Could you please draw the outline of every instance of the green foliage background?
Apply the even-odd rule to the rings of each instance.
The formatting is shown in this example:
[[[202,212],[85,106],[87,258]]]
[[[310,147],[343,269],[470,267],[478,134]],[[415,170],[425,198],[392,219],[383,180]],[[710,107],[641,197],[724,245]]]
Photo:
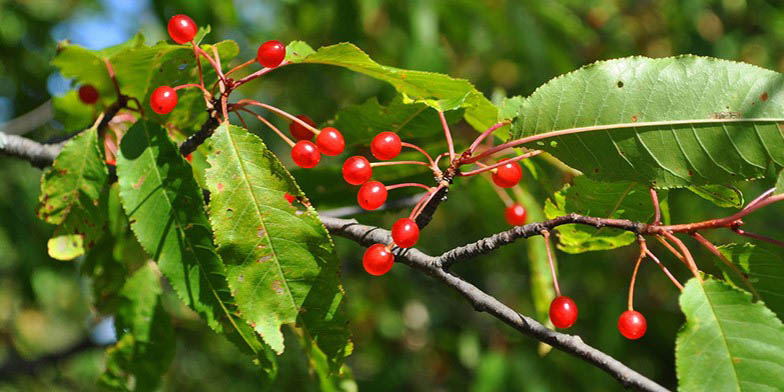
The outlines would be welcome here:
[[[497,0],[321,1],[150,1],[134,29],[111,31],[125,41],[140,28],[151,43],[165,38],[165,21],[175,13],[188,13],[201,25],[212,25],[209,43],[229,38],[238,41],[242,59],[254,56],[257,45],[266,39],[303,40],[315,47],[349,40],[382,64],[448,74],[469,79],[489,97],[527,95],[550,78],[596,60],[640,54],[655,57],[687,53],[739,60],[784,72],[784,12],[771,2],[757,0],[615,1],[606,0],[553,2]],[[361,247],[336,238],[354,343],[354,354],[347,359],[360,390],[620,390],[620,386],[606,374],[570,356],[555,351],[540,359],[537,344],[482,314],[427,277],[400,266],[383,278],[370,278],[360,267]],[[89,336],[97,321],[88,305],[89,283],[79,278],[78,264],[49,259],[45,246],[54,229],[36,219],[40,171],[14,159],[0,158],[0,347],[0,390],[93,390],[105,365],[103,351]],[[637,250],[625,249],[576,255],[559,254],[561,287],[580,302],[580,322],[570,331],[669,388],[676,386],[674,351],[676,334],[683,321],[674,287],[652,264],[643,264],[635,305],[649,320],[649,333],[633,344],[620,337],[614,324],[625,305],[627,285]],[[88,18],[108,18],[118,6],[111,1],[0,0],[0,114],[9,119],[30,111],[48,99],[57,81],[49,63],[55,52],[56,40],[87,26]],[[257,390],[258,370],[181,305],[170,287],[164,287],[163,308],[171,315],[178,339],[175,359],[160,388],[164,390]],[[395,91],[381,82],[336,68],[310,65],[293,67],[244,88],[241,93],[297,113],[305,111],[319,123],[330,118],[340,109],[376,96],[385,104]],[[421,248],[433,254],[504,229],[502,205],[487,184],[479,180],[458,182],[433,222],[422,234]],[[521,242],[455,270],[522,313],[536,314],[530,295],[527,243]],[[729,212],[684,191],[669,194],[668,203],[672,221],[700,220]],[[277,390],[314,389],[303,356],[291,344],[280,360]],[[336,205],[325,187],[338,182],[338,172],[326,170],[321,177],[293,172],[318,209]],[[535,161],[541,184],[529,190],[540,204],[568,180],[546,162]],[[774,207],[747,220],[748,230],[784,238],[781,208]],[[52,121],[28,135],[43,140],[64,135],[63,124]],[[389,227],[399,213],[364,214],[362,222]],[[703,268],[718,275],[706,251],[694,253]],[[750,183],[740,190],[749,198],[766,184]],[[261,132],[263,141],[275,149],[280,141]],[[709,238],[724,243],[732,236],[718,231]],[[677,265],[673,271],[684,281],[689,272]],[[475,131],[463,126],[457,133],[466,137]],[[129,256],[139,258],[138,250],[129,250]],[[20,362],[37,366],[17,368]]]

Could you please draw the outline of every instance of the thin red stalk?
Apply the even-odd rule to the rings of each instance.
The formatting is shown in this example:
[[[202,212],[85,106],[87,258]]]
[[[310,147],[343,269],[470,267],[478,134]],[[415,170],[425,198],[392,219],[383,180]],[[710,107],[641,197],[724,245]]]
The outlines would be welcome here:
[[[435,167],[435,165],[433,160],[427,152],[418,146],[415,145],[410,143],[404,142],[400,144],[404,147],[406,147],[414,149],[420,152],[426,157],[429,162],[431,166]]]
[[[438,192],[441,188],[445,187],[445,185],[443,184],[439,184],[436,188],[431,191],[429,191],[425,202],[421,204],[415,214],[413,214],[413,218],[411,219],[416,219],[419,215],[424,210],[424,206],[426,206],[430,201]]]
[[[206,58],[211,65],[216,71],[218,74],[220,80],[225,82],[224,78],[220,72],[220,66],[216,64],[214,60],[202,49],[197,46],[194,46],[194,47],[198,54]]]
[[[200,88],[205,96],[209,96],[209,92],[202,86],[198,84],[182,84],[184,85],[175,86],[173,89],[176,91],[185,88]]]
[[[417,216],[419,213],[419,211],[429,198],[432,193],[432,192],[429,191],[425,193],[415,205],[412,210],[408,218],[414,220]]]
[[[438,111],[442,126],[445,134],[445,137],[448,147],[450,162],[455,160],[455,151],[451,133],[447,121],[443,112]]]
[[[506,207],[508,207],[515,203],[513,200],[507,193],[504,189],[496,185],[488,175],[483,175],[483,179],[484,178],[489,181],[493,189],[502,201]]]
[[[650,188],[650,194],[655,213],[654,219],[653,222],[654,225],[659,225],[661,222],[661,212],[660,205],[657,193],[655,189],[654,188]]]
[[[659,235],[656,235],[656,239],[662,244],[672,253],[682,262],[688,267],[688,263],[681,253],[679,252],[674,248],[672,246],[666,239]]]
[[[204,83],[203,72],[199,54],[197,50],[197,46],[195,42],[191,41],[193,49],[195,59],[197,63],[198,72],[199,78],[199,82],[200,86],[205,93],[204,96],[205,104],[208,108],[212,108],[212,106],[209,99],[210,99],[211,94],[208,94]]]
[[[556,292],[556,296],[560,297],[561,293],[558,282],[555,269],[552,255],[550,247],[550,234],[548,230],[544,230],[540,233],[544,236],[546,251],[553,281],[554,287]]]
[[[291,64],[287,61],[285,61],[276,67],[272,68],[264,68],[249,75],[235,82],[235,86],[239,86],[259,77],[273,70],[278,69],[286,65]]]
[[[500,122],[495,124],[489,128],[477,137],[471,145],[468,150],[471,153],[473,153],[482,141],[488,136],[498,129],[509,123],[507,122]]]
[[[312,132],[317,135],[321,132],[302,120],[276,107],[253,100],[245,99],[239,101],[236,105],[241,107],[247,105],[259,106],[268,110],[272,111],[272,112],[289,120],[296,122]]]
[[[692,273],[695,277],[701,283],[703,278],[699,275],[699,271],[693,258],[690,252],[683,242],[669,232],[666,231],[662,233],[666,237],[676,245],[680,250],[686,259],[689,267]]]
[[[775,188],[771,188],[764,192],[756,198],[747,204],[743,209],[753,208],[754,205],[771,195],[775,190]]]
[[[760,298],[758,293],[748,280],[746,276],[730,261],[721,253],[715,245],[705,238],[700,234],[695,232],[691,234],[697,241],[712,253],[724,262],[744,283],[754,295],[756,299]]]
[[[384,166],[399,165],[407,164],[416,165],[429,166],[429,164],[425,162],[415,161],[384,161],[382,162],[374,162],[370,163],[371,168],[372,167]]]
[[[434,160],[434,166],[437,167],[438,167],[438,164],[441,158],[448,155],[448,152],[444,152],[446,153],[442,153],[437,156],[436,157]]]
[[[737,234],[751,238],[763,241],[782,247],[784,247],[784,242],[765,236],[749,232],[738,228],[734,230]]]
[[[634,286],[635,286],[636,278],[641,262],[645,256],[647,248],[645,242],[645,240],[641,237],[639,237],[640,251],[638,258],[636,261],[631,280],[629,289],[627,307],[629,311],[633,310]]]
[[[508,163],[519,161],[539,154],[543,151],[539,150],[536,150],[520,155],[516,157],[500,161],[498,163],[484,167],[474,170],[460,173],[461,176],[470,176],[474,175],[491,170],[504,165]],[[473,163],[478,163],[477,161]]]
[[[243,125],[246,128],[244,129],[249,129],[249,128],[247,124],[242,116],[239,111],[235,111],[234,113],[236,114],[240,121]]]
[[[104,59],[104,63],[110,78],[112,81],[115,88],[116,92],[118,98],[122,95],[120,89],[115,73],[111,64],[108,59]]]
[[[650,250],[646,248],[646,255],[652,259],[662,270],[677,288],[682,291],[683,287],[677,280],[670,272]]]
[[[684,224],[664,226],[660,226],[659,229],[665,232],[692,232],[704,229],[708,229],[722,227],[726,227],[730,226],[742,218],[759,209],[773,203],[784,200],[784,194],[770,196],[759,201],[753,205],[742,210],[731,216],[723,218],[688,224]]]
[[[425,189],[431,192],[432,188],[426,185],[418,183],[401,183],[399,184],[385,186],[387,190],[391,190],[406,187],[417,187]]]
[[[227,76],[234,72],[235,72],[257,61],[256,59],[251,59],[231,69],[223,75]]]
[[[264,117],[248,109],[244,108],[240,108],[237,110],[241,110],[251,114],[270,128],[276,133],[288,144],[292,147],[294,147],[295,143],[276,127],[272,124]]]
[[[212,48],[213,53],[215,61],[217,65],[217,66],[216,70],[221,80],[225,81],[225,77],[222,70],[222,66],[218,50],[217,51],[217,46],[213,45]]]

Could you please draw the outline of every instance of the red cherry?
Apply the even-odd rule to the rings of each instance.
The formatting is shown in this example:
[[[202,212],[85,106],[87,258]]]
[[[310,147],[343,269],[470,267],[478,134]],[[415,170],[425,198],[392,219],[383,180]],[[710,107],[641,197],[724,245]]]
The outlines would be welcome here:
[[[527,211],[520,203],[516,203],[511,205],[505,209],[505,217],[508,223],[513,226],[517,226],[525,224],[527,216]]]
[[[99,97],[99,94],[96,88],[91,85],[87,84],[81,86],[78,91],[78,95],[81,101],[86,104],[93,104],[97,102]]]
[[[191,163],[192,163],[192,159],[193,159],[192,153],[190,153],[186,156],[186,160]]]
[[[392,267],[394,263],[394,255],[388,251],[385,245],[381,244],[374,244],[367,249],[363,257],[363,266],[368,273],[375,276],[379,276],[388,272]]]
[[[353,185],[360,185],[368,181],[372,175],[372,168],[369,161],[365,157],[359,156],[354,156],[347,159],[344,164],[342,170],[343,177],[346,182]]]
[[[336,129],[332,127],[324,127],[316,138],[316,143],[320,151],[325,155],[332,156],[336,156],[341,154],[345,147],[345,142],[341,133]]]
[[[291,152],[291,156],[295,164],[303,168],[310,168],[314,167],[319,163],[321,155],[316,145],[310,141],[304,140],[296,143]]]
[[[176,107],[178,99],[176,91],[172,88],[168,86],[161,86],[154,90],[150,99],[150,105],[155,113],[163,115],[171,112]]]
[[[566,296],[559,296],[552,301],[549,310],[549,317],[555,327],[560,328],[569,328],[577,321],[578,311],[576,304],[572,299]]]
[[[522,169],[517,162],[510,162],[498,167],[497,167],[495,172],[493,173],[492,178],[495,184],[503,188],[510,188],[516,185],[520,180],[522,176]]]
[[[393,226],[391,231],[393,240],[398,247],[403,248],[410,248],[418,241],[419,233],[419,227],[413,219],[407,218],[400,218]]]
[[[116,166],[116,160],[113,158],[107,157],[105,161],[105,162],[107,165]]]
[[[378,160],[389,160],[394,158],[401,152],[402,146],[400,137],[395,132],[384,131],[375,136],[371,143],[371,152]]]
[[[375,181],[370,181],[363,184],[358,193],[357,197],[359,205],[364,209],[369,210],[375,210],[385,203],[387,196],[387,191],[385,186],[381,182]]]
[[[647,324],[646,320],[642,314],[636,311],[628,310],[621,314],[618,321],[618,328],[621,334],[628,339],[633,340],[641,338],[645,333],[647,329]]]
[[[314,133],[310,130],[305,127],[298,122],[292,121],[289,125],[290,132],[295,139],[300,140],[312,140]],[[317,126],[315,123],[309,116],[303,114],[295,117],[306,123],[313,127]]]
[[[295,197],[288,193],[285,193],[284,196],[285,200],[287,200],[289,204],[292,204],[294,202],[295,198]]]
[[[272,68],[277,67],[285,59],[286,50],[285,46],[279,41],[275,40],[271,40],[264,43],[260,46],[257,52],[257,60],[263,67]]]
[[[174,16],[169,20],[167,28],[169,34],[172,39],[179,44],[184,44],[190,42],[195,36],[197,34],[198,28],[194,21],[186,15],[179,14]]]

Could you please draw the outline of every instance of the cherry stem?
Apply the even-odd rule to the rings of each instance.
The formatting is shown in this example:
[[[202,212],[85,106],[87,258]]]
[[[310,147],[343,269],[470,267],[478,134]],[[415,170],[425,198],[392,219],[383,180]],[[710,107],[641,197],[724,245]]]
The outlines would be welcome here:
[[[543,235],[545,242],[546,251],[551,272],[554,286],[556,292],[556,296],[559,297],[561,296],[561,293],[558,282],[554,265],[552,254],[550,247],[550,234],[548,230],[542,230],[541,233]]]
[[[404,147],[406,147],[414,149],[420,152],[426,157],[429,162],[431,166],[435,167],[435,164],[433,160],[429,154],[424,150],[418,146],[415,145],[410,143],[404,142],[400,144]]]
[[[417,209],[415,215],[413,212],[415,211],[412,211],[413,218],[410,218],[416,220],[417,217],[423,212],[424,208],[440,190],[440,189],[446,187],[443,183],[438,185],[435,189],[431,190],[428,191],[427,197],[425,202],[420,204],[418,209]]]
[[[724,262],[744,283],[754,295],[755,298],[759,299],[760,297],[758,293],[748,280],[746,276],[729,260],[722,254],[716,246],[700,234],[696,232],[691,234],[698,242]]]
[[[652,203],[654,207],[654,211],[655,213],[653,223],[655,225],[659,225],[661,222],[661,212],[660,205],[657,193],[655,189],[654,188],[650,188],[650,194]]]
[[[226,76],[230,75],[230,74],[256,62],[256,59],[251,59],[231,69],[227,72],[226,72],[224,76]]]
[[[449,153],[450,161],[454,161],[455,157],[455,151],[451,133],[447,121],[443,112],[442,111],[438,111],[442,126],[444,131]]]
[[[371,168],[372,167],[386,166],[399,165],[403,165],[407,164],[416,165],[429,166],[429,164],[424,162],[416,161],[385,161],[383,162],[374,162],[370,163]]]
[[[645,251],[646,255],[652,259],[662,270],[677,288],[682,291],[683,287],[671,273],[650,250],[646,248]]]
[[[225,80],[220,70],[221,68],[220,67],[204,50],[195,45],[194,44],[194,48],[198,55],[205,57],[215,70],[220,80],[221,81],[225,83]]]
[[[640,252],[635,264],[630,284],[628,296],[627,309],[632,312],[633,307],[634,289],[636,280],[636,276],[638,272],[641,262],[646,255],[646,251],[647,249],[645,240],[639,235],[638,240],[640,247]]]
[[[423,184],[417,183],[401,183],[399,184],[385,186],[386,190],[391,190],[406,187],[417,187],[425,189],[430,192],[433,188]]]
[[[765,236],[743,230],[739,228],[732,230],[739,235],[763,241],[782,247],[784,247],[784,242]]]
[[[302,120],[276,107],[253,100],[245,99],[239,101],[235,105],[240,107],[250,105],[261,107],[271,111],[276,114],[285,118],[292,121],[296,122],[312,132],[317,135],[321,132]]]
[[[438,167],[438,164],[441,158],[448,155],[448,153],[446,152],[444,153],[442,153],[437,156],[436,157],[434,160],[434,166],[437,167]]]
[[[122,96],[121,92],[115,73],[111,64],[108,59],[104,59],[104,63],[110,78],[112,80],[118,99]]]
[[[495,124],[489,128],[477,137],[471,145],[468,150],[472,154],[484,139],[495,131],[510,123],[504,121],[504,122],[499,122]]]
[[[514,204],[514,200],[510,197],[504,189],[495,184],[489,176],[485,173],[482,177],[489,181],[493,189],[502,201],[506,207],[508,207]]]
[[[737,223],[740,219],[761,208],[773,203],[784,200],[784,194],[777,195],[769,196],[761,199],[752,205],[748,206],[742,210],[731,216],[723,218],[704,221],[696,223],[664,226],[660,226],[659,229],[663,232],[692,232],[700,230],[721,227],[727,227]]]
[[[282,67],[286,65],[291,64],[287,61],[283,61],[281,64],[276,67],[270,68],[265,67],[251,74],[246,76],[239,80],[235,82],[235,86],[239,86],[259,77],[271,71]]]
[[[197,88],[201,89],[206,98],[207,97],[211,94],[201,85],[199,84],[185,84],[177,86],[173,88],[175,91],[186,88]]]
[[[699,271],[693,258],[690,252],[683,242],[676,237],[668,231],[664,231],[662,234],[676,245],[680,250],[684,256],[690,269],[692,273],[698,281],[698,282],[702,283],[702,279],[699,273]]]
[[[246,130],[249,130],[249,128],[247,124],[242,116],[239,111],[234,111],[235,115],[236,114],[240,121],[242,123]]]
[[[244,111],[252,115],[269,127],[289,145],[293,148],[295,145],[295,143],[264,117],[248,109],[244,108],[237,109]]]
[[[215,61],[217,66],[216,70],[221,80],[225,83],[225,77],[222,70],[222,66],[217,46],[213,45],[212,48],[213,53]]]
[[[513,162],[519,161],[539,154],[543,151],[539,150],[535,150],[530,152],[511,158],[503,160],[495,164],[485,166],[479,169],[474,170],[460,173],[459,176],[470,176],[478,174],[495,169],[496,168],[507,164]],[[473,162],[478,164],[480,162]]]
[[[191,44],[193,48],[194,56],[197,64],[199,79],[199,84],[202,89],[205,93],[204,96],[205,104],[208,108],[212,108],[212,104],[210,103],[209,98],[212,95],[207,93],[204,82],[203,73],[200,56],[199,56],[196,43],[192,39]]]
[[[775,188],[771,188],[764,192],[756,198],[747,204],[743,209],[744,210],[751,208],[752,208],[758,203],[772,194],[775,190]]]
[[[672,246],[666,239],[659,235],[658,234],[655,238],[663,245],[672,253],[682,262],[688,267],[688,263],[680,252],[673,247]]]
[[[414,220],[418,215],[420,211],[420,209],[428,200],[429,202],[430,196],[434,193],[431,191],[429,191],[425,193],[415,205],[412,210],[408,218]]]

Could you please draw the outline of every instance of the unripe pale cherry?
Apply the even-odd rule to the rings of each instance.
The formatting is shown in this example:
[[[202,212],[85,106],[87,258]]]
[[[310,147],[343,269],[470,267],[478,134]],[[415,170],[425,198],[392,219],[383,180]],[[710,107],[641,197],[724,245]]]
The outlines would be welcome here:
[[[564,296],[559,296],[554,299],[551,304],[549,310],[549,317],[554,326],[558,328],[568,328],[572,326],[577,319],[578,313],[577,307],[574,301],[570,297]]]
[[[618,329],[621,334],[628,339],[633,340],[641,338],[645,333],[647,329],[647,324],[646,320],[642,314],[633,310],[627,310],[620,315],[618,322]]]
[[[385,203],[387,196],[387,191],[385,185],[378,181],[370,181],[363,184],[360,188],[357,195],[358,204],[365,210],[375,210]]]
[[[520,180],[522,176],[522,169],[517,162],[510,162],[498,167],[497,167],[492,176],[493,182],[500,187],[505,188],[510,188],[516,185]]]
[[[370,275],[379,276],[384,274],[391,270],[394,263],[394,255],[382,244],[374,244],[367,249],[363,257],[363,267]]]
[[[277,67],[285,59],[286,50],[285,46],[279,41],[275,40],[271,40],[262,44],[257,51],[257,61],[263,66],[269,68]]]
[[[96,88],[91,85],[87,84],[81,86],[78,91],[78,95],[81,101],[86,104],[93,104],[97,102],[99,97],[99,94]]]
[[[378,134],[372,141],[370,146],[372,155],[381,160],[389,160],[394,158],[401,153],[402,145],[401,140],[397,133],[386,131]]]
[[[368,181],[372,175],[372,168],[369,161],[365,157],[359,156],[352,156],[345,161],[342,170],[343,177],[346,182],[353,185],[360,185]]]
[[[167,29],[169,34],[172,39],[179,44],[184,44],[190,42],[194,38],[198,31],[198,27],[192,19],[186,15],[178,14],[169,19]]]
[[[332,156],[336,156],[341,154],[345,147],[345,142],[341,133],[336,129],[332,127],[324,127],[316,138],[316,143],[320,151],[325,155]]]
[[[177,91],[168,86],[162,86],[155,89],[152,94],[150,100],[150,105],[154,112],[161,115],[170,113],[176,106],[178,101]]]
[[[295,139],[300,140],[311,140],[315,134],[313,132],[296,121],[292,121],[289,125],[290,132]],[[295,117],[313,127],[316,126],[315,122],[307,115],[302,114]]]
[[[321,155],[316,145],[310,141],[304,140],[296,143],[291,152],[291,156],[294,163],[303,168],[310,168],[314,167],[319,163]]]
[[[510,225],[515,226],[524,225],[526,221],[527,215],[527,211],[520,203],[516,203],[511,205],[505,209],[505,216],[506,220]]]
[[[420,231],[418,226],[414,220],[409,218],[400,218],[393,226],[391,232],[392,237],[395,244],[396,245],[401,248],[409,248],[415,245],[418,240]]]

